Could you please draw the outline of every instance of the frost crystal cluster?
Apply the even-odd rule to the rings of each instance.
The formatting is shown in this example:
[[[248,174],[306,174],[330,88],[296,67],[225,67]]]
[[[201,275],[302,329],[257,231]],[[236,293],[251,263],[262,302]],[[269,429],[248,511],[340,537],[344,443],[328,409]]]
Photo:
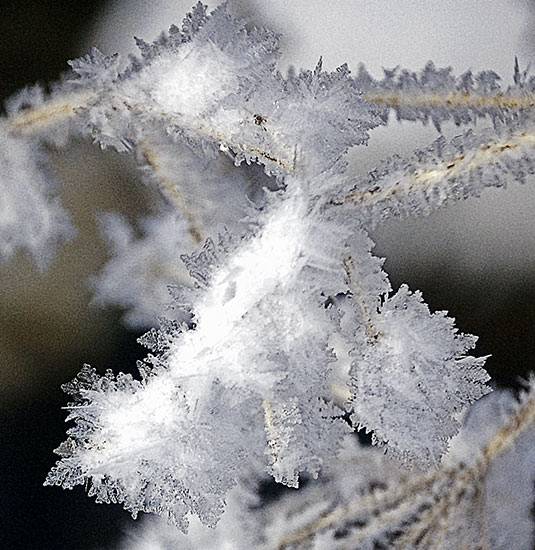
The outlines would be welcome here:
[[[102,377],[88,365],[66,389],[74,398],[68,418],[76,422],[57,451],[61,458],[45,482],[69,488],[86,483],[98,502],[121,502],[134,516],[140,511],[162,514],[186,532],[191,517],[213,527],[246,479],[267,473],[282,484],[297,488],[300,478],[336,477],[342,467],[331,465],[340,451],[384,470],[402,492],[407,474],[391,472],[371,450],[350,451],[353,429],[366,428],[389,455],[421,471],[437,467],[459,429],[459,413],[489,391],[483,359],[470,355],[477,338],[459,333],[445,312],[431,313],[420,295],[405,286],[393,290],[366,231],[391,216],[426,213],[443,204],[515,178],[521,181],[535,169],[530,155],[535,141],[528,109],[533,106],[533,78],[516,68],[514,85],[502,91],[493,72],[456,76],[429,63],[420,74],[394,70],[377,82],[361,68],[354,77],[346,66],[325,73],[320,60],[315,69],[281,75],[276,68],[278,36],[231,18],[224,4],[209,14],[200,2],[179,28],[173,27],[151,45],[138,40],[141,56],[123,64],[118,56],[105,57],[98,50],[70,63],[72,70],[47,96],[30,89],[12,101],[1,127],[2,197],[11,215],[0,226],[0,250],[8,257],[15,246],[26,247],[42,264],[57,241],[70,236],[69,225],[42,170],[43,145],[60,144],[70,135],[89,136],[104,147],[133,152],[148,183],[159,188],[167,202],[158,215],[144,222],[144,235],[137,241],[127,223],[112,213],[101,220],[115,256],[92,282],[96,301],[123,305],[131,326],[148,327],[160,316],[160,329],[151,329],[140,341],[153,352],[139,366],[140,378],[108,372]],[[471,124],[483,117],[492,121],[493,127],[477,135],[470,131],[448,143],[443,137],[410,159],[391,158],[365,179],[348,173],[345,155],[351,147],[366,144],[371,130],[385,123],[392,107],[400,119]],[[24,216],[24,208],[37,203],[44,219]],[[302,547],[302,539],[278,547]],[[345,491],[338,481],[329,491]]]
[[[532,516],[533,486],[525,480],[535,478],[535,457],[532,449],[535,442],[535,389],[533,380],[517,399],[503,389],[478,401],[471,409],[459,434],[453,439],[450,453],[438,469],[415,473],[397,466],[372,448],[359,445],[352,439],[346,439],[337,460],[326,464],[317,480],[310,480],[299,492],[287,491],[268,501],[258,496],[258,489],[264,479],[250,476],[248,484],[240,484],[230,495],[227,511],[214,531],[195,524],[186,537],[159,518],[149,517],[124,540],[121,550],[143,550],[150,548],[161,550],[213,550],[243,548],[290,550],[319,550],[416,548],[440,550],[461,549],[502,549],[531,550],[535,541]]]

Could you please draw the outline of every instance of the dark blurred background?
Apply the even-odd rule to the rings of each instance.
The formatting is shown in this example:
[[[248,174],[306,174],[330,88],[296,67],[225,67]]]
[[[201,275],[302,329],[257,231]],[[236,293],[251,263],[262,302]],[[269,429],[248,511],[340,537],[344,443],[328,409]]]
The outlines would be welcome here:
[[[2,325],[0,340],[0,375],[1,389],[0,412],[0,470],[2,477],[0,498],[0,549],[112,549],[130,518],[119,506],[99,506],[86,496],[83,489],[67,491],[42,485],[48,471],[57,458],[52,452],[65,438],[65,406],[68,400],[59,386],[74,377],[84,363],[90,363],[102,371],[107,368],[125,371],[132,370],[136,360],[144,356],[144,350],[134,342],[137,335],[122,329],[119,312],[103,311],[89,306],[90,296],[86,282],[88,276],[95,275],[106,256],[94,219],[94,211],[118,210],[131,214],[142,210],[141,202],[143,191],[127,159],[103,152],[89,144],[75,143],[66,150],[54,153],[56,170],[64,184],[63,203],[73,213],[80,235],[75,242],[66,244],[45,275],[38,274],[30,261],[18,255],[10,265],[0,267],[0,313]],[[67,67],[66,61],[84,54],[83,39],[98,12],[106,7],[103,0],[70,1],[64,0],[19,0],[0,3],[0,95],[3,100],[26,84],[54,82]]]
[[[122,329],[119,311],[99,310],[89,305],[90,297],[85,278],[96,274],[107,256],[95,224],[94,211],[120,211],[132,219],[147,211],[146,193],[128,159],[83,143],[77,143],[53,154],[58,175],[64,184],[63,203],[73,214],[81,234],[78,240],[64,246],[48,272],[40,276],[26,258],[17,256],[11,264],[0,267],[0,315],[3,323],[0,335],[1,429],[0,549],[111,549],[131,520],[118,506],[97,506],[80,487],[70,491],[41,486],[56,458],[52,451],[65,438],[64,407],[67,401],[59,386],[73,378],[84,362],[101,370],[132,371],[136,360],[146,353],[135,341],[138,334]],[[485,217],[474,230],[471,209],[440,212],[424,220],[393,222],[375,233],[377,254],[387,256],[386,268],[396,289],[402,282],[421,291],[432,310],[448,309],[462,331],[479,335],[478,355],[493,354],[486,365],[497,385],[514,386],[531,371],[535,354],[535,262],[533,225],[529,225],[535,205],[533,193],[515,192],[514,199],[519,214],[491,209],[509,201],[508,190],[495,193]],[[55,80],[66,67],[66,60],[80,56],[94,42],[108,54],[125,31],[122,24],[143,25],[141,12],[160,10],[145,23],[160,29],[180,20],[185,2],[158,1],[150,4],[90,0],[83,2],[56,0],[0,2],[0,95],[3,100],[24,85]],[[355,157],[355,163],[372,169],[376,159],[391,153],[410,151],[417,144],[424,145],[436,137],[434,129],[410,129],[404,133],[394,128],[395,140],[388,142],[373,138],[368,151]],[[288,34],[284,3],[273,1],[273,17],[268,2],[237,2],[237,8],[259,23],[266,21]],[[326,10],[325,17],[317,17],[319,3],[295,2],[303,25],[316,37],[321,30],[336,41],[337,23],[327,29],[333,10]],[[508,14],[513,4],[524,13],[518,20],[523,28],[514,30],[525,42],[524,63],[532,51],[533,7],[532,2],[485,2]],[[415,41],[414,49],[425,49],[433,37],[411,37],[398,13],[392,33],[401,33],[400,43]],[[290,33],[287,58],[299,51],[301,35]],[[364,29],[375,41],[394,40],[391,36],[373,32],[373,27]],[[156,23],[164,8],[177,14],[165,24]],[[495,235],[510,235],[494,251],[488,245],[499,240]],[[361,22],[351,7],[350,12],[356,34]],[[478,250],[478,242],[477,230],[488,237]],[[504,261],[504,256],[516,246],[515,259]],[[403,49],[391,51],[391,60],[403,56]],[[457,13],[463,3],[450,2],[452,13]],[[494,68],[491,51],[487,65],[479,68]],[[460,47],[450,43],[450,51],[456,54]],[[326,63],[337,65],[334,53]],[[153,39],[153,30],[140,35]],[[329,38],[316,48],[329,47]],[[417,58],[414,70],[424,66]],[[343,10],[337,16],[349,18]],[[407,24],[414,19],[407,13]]]

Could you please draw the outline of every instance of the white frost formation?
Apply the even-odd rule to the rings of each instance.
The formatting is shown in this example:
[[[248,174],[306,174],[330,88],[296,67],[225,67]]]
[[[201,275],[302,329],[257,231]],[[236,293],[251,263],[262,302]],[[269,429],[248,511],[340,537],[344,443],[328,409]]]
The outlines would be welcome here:
[[[448,550],[452,548],[506,550],[530,550],[535,540],[531,508],[535,494],[534,484],[526,481],[535,479],[535,400],[533,379],[518,400],[508,391],[497,391],[474,404],[469,410],[462,429],[453,441],[452,448],[439,468],[428,472],[408,471],[387,460],[377,449],[359,445],[353,438],[347,439],[339,455],[324,467],[318,480],[311,480],[297,492],[288,490],[268,499],[258,497],[261,480],[245,475],[238,486],[229,494],[227,511],[214,530],[195,523],[186,537],[160,518],[148,517],[128,535],[121,548],[132,550],[150,548],[154,550],[256,549],[261,550],[342,550],[347,548],[372,549]]]
[[[174,307],[184,315],[147,334],[142,341],[154,351],[141,367],[141,381],[122,374],[100,377],[88,366],[66,390],[75,396],[69,417],[77,422],[58,451],[62,458],[46,480],[68,488],[91,479],[90,492],[99,501],[120,502],[135,515],[141,510],[167,516],[185,531],[191,514],[210,526],[217,522],[243,468],[268,472],[277,481],[296,488],[303,474],[314,477],[335,456],[352,427],[373,429],[375,441],[405,462],[424,467],[438,463],[458,429],[457,412],[489,391],[482,360],[469,355],[476,338],[459,333],[444,312],[431,314],[420,297],[403,286],[394,294],[378,259],[372,256],[366,227],[397,211],[418,212],[442,203],[432,197],[450,189],[447,177],[442,188],[434,179],[431,193],[395,182],[375,200],[379,186],[363,187],[346,177],[345,153],[350,147],[366,143],[369,131],[386,120],[378,83],[367,96],[362,73],[354,80],[345,66],[330,74],[320,67],[283,77],[276,71],[277,37],[268,31],[246,28],[228,15],[224,6],[207,15],[205,6],[198,4],[180,29],[174,27],[153,44],[140,43],[141,56],[119,72],[117,58],[105,58],[98,52],[72,63],[79,79],[67,83],[68,89],[92,98],[89,108],[76,110],[83,126],[101,143],[121,150],[134,149],[170,201],[183,216],[185,237],[168,263],[175,266],[180,253],[191,277],[190,284],[173,286]],[[218,156],[230,156],[235,165],[257,163],[265,168],[263,177],[226,176],[217,170]],[[203,204],[218,204],[213,216],[217,230],[198,252],[191,252],[192,240],[203,240],[207,217]],[[189,190],[183,164],[202,174],[216,165],[216,173]],[[443,150],[428,162],[444,163],[449,150]],[[133,312],[133,321],[153,312]],[[108,278],[105,274],[99,285],[103,294]],[[209,160],[198,162],[188,150]],[[142,256],[151,247],[139,246]]]

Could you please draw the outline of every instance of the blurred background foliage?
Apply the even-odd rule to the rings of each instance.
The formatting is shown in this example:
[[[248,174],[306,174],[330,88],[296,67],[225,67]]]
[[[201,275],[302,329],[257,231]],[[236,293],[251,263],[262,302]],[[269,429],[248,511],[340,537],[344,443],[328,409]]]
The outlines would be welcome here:
[[[0,546],[4,548],[71,550],[111,548],[130,518],[117,506],[98,506],[79,489],[71,492],[41,486],[56,457],[51,452],[64,438],[65,397],[59,386],[73,378],[84,362],[101,370],[135,371],[135,361],[146,353],[135,341],[138,335],[121,327],[119,311],[93,308],[86,278],[97,273],[108,255],[98,232],[94,212],[119,211],[132,220],[150,211],[151,191],[141,183],[130,159],[79,141],[61,150],[52,151],[55,169],[63,184],[63,200],[78,225],[79,239],[64,246],[48,271],[41,276],[22,255],[0,268],[0,368],[1,468],[2,472]],[[421,291],[433,310],[448,309],[462,331],[479,335],[478,354],[493,354],[486,365],[497,384],[513,386],[532,369],[535,352],[535,192],[527,186],[512,186],[507,190],[489,190],[483,200],[471,200],[425,218],[388,223],[375,232],[376,254],[387,257],[386,268],[396,289],[403,281]],[[524,66],[534,57],[535,3],[503,0],[383,2],[345,0],[335,4],[317,0],[295,0],[290,10],[283,0],[235,0],[232,8],[259,24],[265,23],[284,33],[282,69],[292,60],[297,66],[312,67],[321,53],[329,71],[346,60],[353,69],[362,59],[375,77],[380,75],[380,68],[401,65],[417,71],[431,58],[439,65],[452,63],[458,74],[471,66],[475,71],[491,68],[510,79],[515,53]],[[94,44],[106,53],[134,51],[133,33],[149,40],[172,23],[178,23],[193,0],[115,1],[22,0],[2,3],[0,22],[0,96],[4,99],[26,84],[53,82],[66,67],[66,61],[84,54]],[[402,155],[431,142],[438,134],[434,128],[408,124],[401,126],[396,123],[373,134],[369,148],[351,152],[352,168],[362,173],[373,168],[379,159],[396,152]],[[453,127],[445,127],[447,136],[459,131]]]

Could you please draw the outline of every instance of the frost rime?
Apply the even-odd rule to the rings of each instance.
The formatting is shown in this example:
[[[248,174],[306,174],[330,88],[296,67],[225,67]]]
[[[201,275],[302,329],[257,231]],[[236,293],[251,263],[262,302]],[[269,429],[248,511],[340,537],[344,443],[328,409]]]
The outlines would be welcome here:
[[[91,97],[90,106],[77,108],[78,131],[120,151],[135,150],[151,184],[155,182],[180,216],[162,215],[145,224],[145,239],[131,248],[129,230],[118,218],[107,218],[116,255],[95,285],[102,299],[131,307],[129,322],[142,325],[157,314],[150,303],[130,303],[118,288],[125,277],[135,292],[147,294],[151,262],[168,262],[175,270],[180,256],[191,277],[185,284],[185,270],[170,281],[177,316],[141,339],[154,352],[140,365],[141,379],[107,373],[103,378],[87,367],[67,389],[75,398],[69,418],[76,421],[58,452],[62,457],[46,482],[70,487],[91,480],[90,492],[101,502],[120,502],[135,515],[141,510],[166,516],[186,531],[190,515],[207,525],[215,525],[224,509],[226,498],[243,469],[267,472],[277,481],[295,487],[303,474],[315,477],[339,450],[351,427],[366,427],[391,455],[424,467],[438,463],[458,429],[456,413],[489,391],[482,359],[469,355],[476,338],[459,333],[444,312],[430,313],[419,294],[402,287],[394,293],[365,229],[392,215],[426,212],[456,197],[479,193],[482,188],[497,183],[502,172],[520,180],[534,170],[525,149],[534,145],[522,126],[530,118],[520,109],[512,113],[514,94],[529,94],[531,83],[520,71],[502,106],[494,73],[454,78],[449,71],[428,65],[421,74],[388,72],[383,82],[375,82],[362,70],[354,79],[345,65],[332,73],[324,72],[320,61],[314,70],[282,75],[276,71],[277,35],[260,29],[246,30],[242,22],[231,19],[223,5],[208,15],[199,3],[180,29],[174,27],[151,45],[138,41],[142,55],[119,73],[116,59],[97,53],[71,63],[76,76],[63,84],[65,92]],[[370,130],[384,123],[392,102],[401,118],[464,123],[486,116],[496,124],[492,136],[467,134],[448,145],[442,139],[410,160],[393,159],[363,182],[347,176],[344,155],[350,147],[367,143]],[[399,90],[410,90],[411,106],[399,105]],[[265,174],[251,168],[243,164],[260,164]]]

